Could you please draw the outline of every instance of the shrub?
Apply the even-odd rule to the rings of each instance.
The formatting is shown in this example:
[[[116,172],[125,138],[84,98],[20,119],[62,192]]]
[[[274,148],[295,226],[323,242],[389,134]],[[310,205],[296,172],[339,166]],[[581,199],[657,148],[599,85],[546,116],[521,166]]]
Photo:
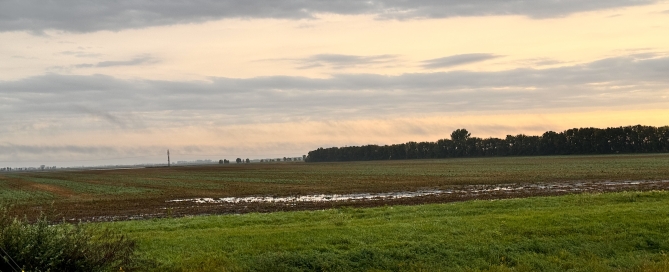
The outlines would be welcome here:
[[[107,271],[132,270],[135,246],[135,242],[124,235],[110,229],[102,228],[95,224],[70,224],[66,223],[56,224],[51,224],[43,214],[32,224],[25,218],[21,218],[9,215],[6,207],[0,207],[0,267],[0,271]]]

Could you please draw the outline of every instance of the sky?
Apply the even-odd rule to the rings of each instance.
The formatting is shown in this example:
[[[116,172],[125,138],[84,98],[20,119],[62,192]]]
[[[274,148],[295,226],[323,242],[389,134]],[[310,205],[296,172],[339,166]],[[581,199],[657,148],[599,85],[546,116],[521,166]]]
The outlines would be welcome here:
[[[409,141],[434,141],[448,137],[454,129],[465,128],[478,138],[523,134],[535,135],[578,127],[605,127],[635,125],[669,126],[669,1],[635,0],[541,0],[529,1],[507,0],[382,0],[378,1],[276,0],[249,1],[173,0],[65,1],[0,0],[0,168],[44,165],[67,166],[165,162],[168,148],[173,160],[297,157],[319,147],[401,143]]]

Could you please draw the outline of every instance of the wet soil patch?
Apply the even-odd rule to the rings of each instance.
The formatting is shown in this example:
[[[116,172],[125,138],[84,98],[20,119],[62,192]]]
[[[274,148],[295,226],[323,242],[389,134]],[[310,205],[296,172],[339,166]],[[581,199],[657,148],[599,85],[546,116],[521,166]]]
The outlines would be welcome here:
[[[113,199],[89,200],[80,202],[58,203],[43,206],[17,207],[16,212],[35,215],[46,210],[50,210],[63,220],[72,222],[81,221],[97,222],[190,216],[195,215],[234,214],[261,212],[316,210],[345,207],[372,207],[390,205],[412,205],[455,202],[478,199],[483,200],[517,198],[540,196],[550,196],[581,193],[631,191],[669,190],[669,180],[647,181],[559,182],[553,183],[479,185],[451,186],[447,188],[432,189],[428,188],[412,191],[377,193],[337,194],[325,194],[282,196],[266,196],[212,197],[204,195],[198,198],[175,198],[168,196],[143,199]]]

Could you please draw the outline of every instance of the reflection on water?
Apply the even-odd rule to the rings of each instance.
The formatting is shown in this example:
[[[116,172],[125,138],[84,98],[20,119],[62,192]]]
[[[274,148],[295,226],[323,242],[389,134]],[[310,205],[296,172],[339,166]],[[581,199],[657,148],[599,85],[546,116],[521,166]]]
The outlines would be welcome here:
[[[214,198],[204,198],[184,199],[172,200],[169,202],[184,202],[207,203],[242,203],[263,202],[268,203],[291,202],[317,202],[340,201],[367,200],[378,200],[391,199],[406,198],[433,195],[444,193],[446,191],[438,190],[425,190],[427,191],[405,192],[375,193],[345,194],[325,194],[315,195],[293,196],[284,197],[262,196],[240,197]]]
[[[567,192],[600,191],[616,189],[633,189],[638,186],[646,186],[656,184],[669,182],[669,180],[663,180],[659,181],[633,181],[579,182],[545,183],[533,184],[471,185],[455,187],[451,189],[436,190],[426,190],[397,192],[375,193],[339,194],[324,194],[280,197],[274,196],[227,197],[223,198],[196,198],[171,200],[167,202],[187,202],[203,204],[208,203],[282,203],[315,202],[354,201],[367,201],[397,199],[418,197],[433,196],[445,194],[472,196],[501,193],[530,192]]]

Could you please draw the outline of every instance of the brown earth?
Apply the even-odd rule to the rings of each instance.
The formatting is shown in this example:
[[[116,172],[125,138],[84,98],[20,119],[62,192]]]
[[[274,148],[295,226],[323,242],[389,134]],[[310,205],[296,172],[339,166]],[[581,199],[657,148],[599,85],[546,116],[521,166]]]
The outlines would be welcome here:
[[[368,207],[388,205],[416,205],[430,203],[443,203],[476,199],[498,199],[594,192],[669,190],[669,154],[645,154],[638,155],[519,157],[361,162],[327,163],[286,163],[214,165],[200,166],[92,171],[64,171],[0,174],[0,189],[20,190],[30,192],[46,192],[51,194],[37,194],[30,198],[7,200],[0,198],[0,204],[13,206],[13,214],[34,218],[45,211],[53,218],[70,221],[97,221],[126,220],[189,215],[310,210],[344,207]],[[262,196],[298,196],[320,194],[347,194],[415,191],[440,190],[451,192],[412,198],[376,199],[330,202],[244,203],[196,203],[187,201],[171,202],[178,199]],[[45,180],[66,180],[72,187],[65,188],[39,182]],[[512,190],[494,190],[499,186],[512,188]]]
[[[326,202],[296,202],[274,203],[263,202],[241,203],[196,203],[188,201],[174,202],[174,198],[158,198],[115,200],[98,200],[68,203],[55,202],[49,205],[29,206],[18,206],[14,211],[35,216],[41,212],[46,212],[54,218],[71,222],[84,221],[95,222],[190,216],[195,215],[228,214],[239,213],[315,210],[348,207],[372,207],[390,205],[415,205],[437,203],[445,203],[472,200],[486,200],[545,196],[553,196],[578,193],[594,193],[628,191],[669,190],[669,181],[644,181],[637,184],[623,183],[625,184],[589,183],[587,188],[578,188],[583,182],[565,183],[559,183],[560,189],[534,187],[511,191],[493,190],[494,186],[459,186],[453,187],[453,193],[445,193],[419,197],[388,199],[373,199]]]
[[[29,185],[29,186],[34,189],[48,192],[55,195],[63,197],[69,197],[74,195],[74,194],[71,190],[58,186],[54,185],[35,183],[33,183]]]

